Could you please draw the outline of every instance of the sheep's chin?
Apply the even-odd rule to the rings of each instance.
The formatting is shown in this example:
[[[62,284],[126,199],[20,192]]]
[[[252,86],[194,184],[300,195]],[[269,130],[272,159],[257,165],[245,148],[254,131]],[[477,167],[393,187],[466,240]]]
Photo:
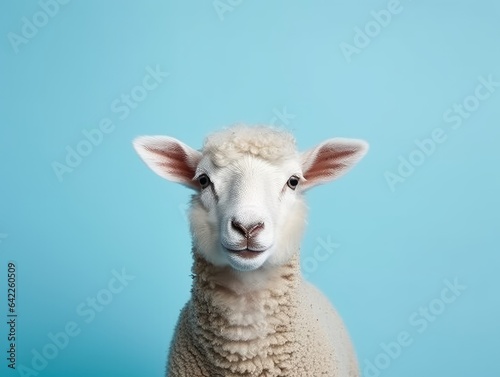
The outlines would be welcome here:
[[[239,256],[237,252],[227,252],[226,255],[227,260],[232,268],[238,271],[244,272],[247,271],[252,271],[257,269],[261,267],[266,261],[270,255],[270,249],[260,252],[255,256],[251,258],[247,258]]]

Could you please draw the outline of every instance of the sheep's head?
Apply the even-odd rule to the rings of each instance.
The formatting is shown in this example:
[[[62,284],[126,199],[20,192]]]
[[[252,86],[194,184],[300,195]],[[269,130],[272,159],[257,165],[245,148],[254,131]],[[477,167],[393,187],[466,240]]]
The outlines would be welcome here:
[[[285,263],[298,249],[306,217],[306,207],[303,197],[303,192],[316,185],[336,179],[352,167],[367,152],[367,145],[364,141],[352,139],[330,139],[303,153],[296,152],[294,138],[287,132],[268,127],[235,126],[216,133],[208,137],[201,151],[195,150],[174,138],[162,136],[146,136],[137,138],[134,142],[136,150],[149,167],[162,177],[182,184],[196,190],[191,206],[190,219],[195,250],[211,263],[218,266],[228,265],[239,271],[255,270],[263,266],[273,266]]]

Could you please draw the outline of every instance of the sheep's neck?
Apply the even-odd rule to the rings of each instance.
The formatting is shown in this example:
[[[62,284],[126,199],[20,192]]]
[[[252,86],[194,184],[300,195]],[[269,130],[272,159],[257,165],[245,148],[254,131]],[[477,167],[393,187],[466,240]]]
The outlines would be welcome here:
[[[297,287],[300,276],[298,255],[286,264],[268,271],[236,272],[228,268],[218,268],[208,263],[195,252],[195,259],[193,270],[194,276],[191,305],[191,324],[194,336],[203,353],[209,357],[214,365],[221,370],[227,370],[237,364],[239,369],[235,375],[248,373],[260,364],[262,369],[258,374],[285,375],[294,339],[292,328],[297,311]]]

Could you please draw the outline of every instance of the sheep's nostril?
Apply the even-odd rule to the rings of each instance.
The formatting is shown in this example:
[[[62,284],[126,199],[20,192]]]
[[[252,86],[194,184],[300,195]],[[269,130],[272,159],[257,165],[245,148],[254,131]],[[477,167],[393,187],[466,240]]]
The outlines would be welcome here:
[[[253,224],[248,232],[248,234],[250,237],[254,236],[258,233],[264,228],[264,223],[262,222],[258,222],[260,223]]]
[[[235,231],[239,233],[245,237],[247,237],[248,233],[247,229],[239,222],[234,220],[231,221],[231,226]]]
[[[249,226],[245,226],[240,222],[232,219],[231,223],[231,227],[237,232],[246,238],[249,238],[254,236],[261,231],[264,227],[264,223],[260,222],[248,225]]]

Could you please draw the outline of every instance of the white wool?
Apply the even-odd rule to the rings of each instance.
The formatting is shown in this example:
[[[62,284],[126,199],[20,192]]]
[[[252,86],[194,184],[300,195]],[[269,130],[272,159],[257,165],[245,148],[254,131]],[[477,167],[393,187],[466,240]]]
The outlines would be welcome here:
[[[297,153],[295,146],[295,140],[292,134],[284,130],[272,127],[264,126],[256,126],[236,125],[214,133],[206,138],[203,148],[203,153],[211,155],[213,163],[220,167],[225,166],[245,154],[249,154],[253,156],[261,158],[267,161],[277,163],[282,160],[295,157]]]

